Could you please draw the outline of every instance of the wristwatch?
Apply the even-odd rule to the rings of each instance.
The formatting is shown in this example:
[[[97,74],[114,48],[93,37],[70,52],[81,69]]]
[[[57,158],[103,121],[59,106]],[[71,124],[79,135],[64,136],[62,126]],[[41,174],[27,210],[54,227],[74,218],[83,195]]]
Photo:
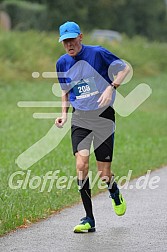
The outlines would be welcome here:
[[[118,88],[114,85],[114,82],[112,82],[111,85],[114,89]]]

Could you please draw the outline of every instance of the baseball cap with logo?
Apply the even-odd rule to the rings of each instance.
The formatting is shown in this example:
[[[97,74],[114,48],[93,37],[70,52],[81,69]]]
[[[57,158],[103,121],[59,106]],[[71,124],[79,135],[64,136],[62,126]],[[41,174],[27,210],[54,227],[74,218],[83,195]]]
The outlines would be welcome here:
[[[69,22],[69,21],[63,24],[59,27],[60,36],[59,41],[60,42],[66,39],[71,38],[76,38],[81,32],[80,33],[80,29],[79,25],[74,22]]]

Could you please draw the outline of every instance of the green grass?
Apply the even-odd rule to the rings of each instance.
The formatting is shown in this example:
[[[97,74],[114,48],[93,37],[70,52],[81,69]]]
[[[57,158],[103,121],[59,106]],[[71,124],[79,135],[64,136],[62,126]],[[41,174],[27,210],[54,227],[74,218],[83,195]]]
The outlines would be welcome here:
[[[166,75],[162,75],[152,78],[145,78],[145,83],[149,84],[152,89],[152,95],[133,113],[129,116],[125,118],[117,116],[117,123],[115,156],[114,163],[115,167],[121,167],[121,172],[119,169],[119,173],[124,173],[125,169],[132,169],[134,177],[138,176],[146,172],[147,169],[154,169],[163,166],[167,163],[166,146],[167,148],[167,139],[166,135],[167,131],[166,124],[167,118],[166,109],[167,105],[166,84],[167,79]],[[133,85],[129,84],[126,91],[133,89]],[[139,79],[138,84],[141,83]]]
[[[42,120],[33,119],[32,114],[35,112],[56,112],[54,108],[21,108],[17,107],[17,102],[22,100],[37,101],[43,100],[54,101],[58,99],[51,92],[53,80],[42,80],[42,78],[32,80],[31,75],[31,71],[54,71],[54,63],[59,55],[64,51],[55,43],[56,36],[52,34],[30,32],[28,33],[13,33],[3,34],[0,40],[0,53],[2,56],[0,61],[1,77],[0,85],[1,103],[1,109],[0,113],[1,123],[1,150],[0,169],[0,235],[4,234],[13,229],[21,225],[36,221],[40,218],[45,218],[53,212],[80,201],[80,197],[77,188],[75,180],[70,190],[65,189],[57,190],[55,182],[51,192],[48,192],[49,183],[47,183],[44,191],[40,192],[41,186],[33,191],[28,185],[26,189],[21,188],[14,190],[9,187],[9,179],[12,174],[17,171],[22,171],[15,163],[15,159],[24,151],[34,143],[44,136],[54,123],[54,119]],[[167,76],[162,72],[165,71],[163,50],[166,46],[163,44],[156,47],[156,43],[149,44],[149,49],[145,51],[145,56],[144,60],[145,68],[144,75],[141,74],[143,69],[140,52],[144,46],[146,42],[136,38],[133,45],[132,41],[125,40],[122,45],[112,45],[114,51],[118,54],[120,49],[121,58],[126,58],[132,63],[134,58],[135,75],[129,84],[122,86],[119,90],[123,95],[127,95],[134,87],[143,82],[149,84],[153,92],[151,96],[133,113],[127,117],[122,117],[117,114],[117,124],[113,166],[114,173],[119,176],[127,175],[128,171],[132,170],[132,177],[136,177],[145,173],[149,169],[153,170],[167,164],[166,147],[167,149],[167,132],[166,127],[167,115],[166,111],[167,103],[167,94],[166,90]],[[30,179],[36,176],[42,177],[49,171],[61,170],[58,176],[75,176],[75,160],[71,152],[70,131],[57,148],[31,167],[29,169],[31,172]],[[96,174],[96,168],[94,156],[92,155],[90,161],[90,168],[93,172],[94,177]],[[16,186],[18,179],[25,181],[26,170],[24,176],[18,175],[14,182]],[[156,71],[151,72],[151,62],[157,61]],[[93,189],[93,194],[100,192],[97,185]],[[109,48],[110,44],[104,44]],[[54,42],[59,49],[55,48]]]

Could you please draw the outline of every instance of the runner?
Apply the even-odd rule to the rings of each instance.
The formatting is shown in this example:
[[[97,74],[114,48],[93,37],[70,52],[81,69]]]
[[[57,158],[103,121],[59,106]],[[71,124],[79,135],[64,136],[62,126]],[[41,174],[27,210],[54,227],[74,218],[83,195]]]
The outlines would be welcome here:
[[[100,46],[93,46],[81,44],[83,36],[80,30],[79,25],[74,22],[67,22],[59,27],[60,35],[59,42],[63,43],[66,53],[59,58],[57,62],[56,67],[62,91],[62,113],[61,117],[56,118],[55,123],[57,127],[61,128],[66,123],[68,114],[69,104],[73,107],[73,112],[71,124],[71,134],[73,153],[76,159],[76,167],[78,180],[78,185],[86,215],[77,226],[74,227],[74,232],[95,232],[95,220],[92,208],[91,191],[88,177],[90,149],[92,142],[94,149],[98,172],[101,179],[106,182],[112,202],[113,208],[116,214],[120,216],[125,214],[126,208],[126,203],[114,179],[114,175],[111,170],[111,165],[113,153],[114,143],[115,115],[113,104],[116,94],[116,90],[129,72],[129,68],[125,63],[112,53]]]

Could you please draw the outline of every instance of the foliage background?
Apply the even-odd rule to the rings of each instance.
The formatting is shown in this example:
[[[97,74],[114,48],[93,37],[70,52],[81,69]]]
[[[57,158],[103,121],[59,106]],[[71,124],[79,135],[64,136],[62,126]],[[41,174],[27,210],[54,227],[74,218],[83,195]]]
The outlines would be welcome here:
[[[149,1],[141,0],[101,0],[93,1],[87,0],[83,1],[73,0],[70,1],[60,0],[53,1],[49,0],[29,0],[25,1],[19,0],[6,0],[1,2],[0,8],[6,11],[11,16],[13,28],[22,30],[33,29],[57,31],[59,25],[67,21],[73,20],[79,23],[83,31],[90,31],[93,29],[109,29],[116,30],[122,33],[126,33],[130,37],[137,35],[145,36],[151,40],[166,41],[167,37],[167,0],[153,0]]]

